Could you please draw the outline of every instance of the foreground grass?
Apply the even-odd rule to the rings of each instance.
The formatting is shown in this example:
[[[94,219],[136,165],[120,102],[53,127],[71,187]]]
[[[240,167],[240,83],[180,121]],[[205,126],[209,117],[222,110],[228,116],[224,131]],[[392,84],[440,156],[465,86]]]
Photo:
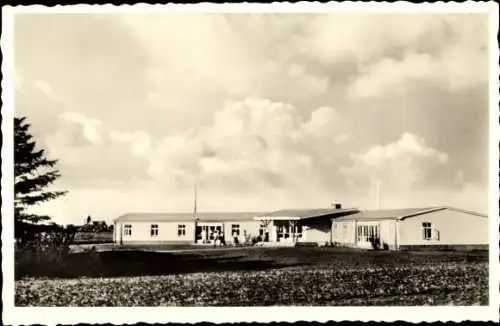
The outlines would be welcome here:
[[[26,306],[198,306],[304,305],[442,305],[447,304],[462,305],[487,304],[488,285],[487,281],[487,264],[482,263],[468,266],[454,265],[411,267],[402,267],[387,269],[348,270],[318,269],[307,270],[294,268],[278,270],[240,272],[220,272],[177,275],[117,278],[85,278],[68,280],[54,279],[27,279],[16,282],[16,305]]]
[[[214,251],[167,257],[176,258],[177,265],[169,269],[153,270],[165,275],[138,276],[135,268],[129,270],[128,277],[85,277],[65,279],[33,278],[23,278],[17,281],[15,301],[18,306],[223,306],[304,305],[486,305],[488,301],[488,262],[484,255],[447,253],[427,254],[364,252],[333,252],[328,250],[291,248],[279,250],[264,249],[258,250]],[[248,261],[268,262],[266,266],[260,265],[248,265]],[[205,273],[192,273],[196,266]],[[142,261],[142,270],[152,269]],[[124,261],[117,269],[131,263]]]

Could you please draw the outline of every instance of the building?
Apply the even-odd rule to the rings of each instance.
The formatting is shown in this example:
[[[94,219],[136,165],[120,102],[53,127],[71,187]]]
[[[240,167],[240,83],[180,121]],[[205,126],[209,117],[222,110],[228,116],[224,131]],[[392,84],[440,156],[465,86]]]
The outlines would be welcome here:
[[[255,220],[259,221],[261,232],[267,235],[264,241],[283,245],[293,245],[296,243],[316,243],[319,245],[325,245],[333,242],[332,235],[332,220],[358,212],[360,211],[356,209],[344,209],[339,205],[335,205],[331,208],[325,209],[303,209],[281,210],[265,214],[255,217]]]
[[[119,244],[208,244],[214,243],[217,233],[223,236],[226,243],[234,243],[236,237],[238,242],[243,243],[252,236],[256,236],[259,232],[259,223],[255,221],[254,217],[263,214],[258,212],[231,212],[211,213],[202,212],[198,213],[132,213],[123,215],[117,218],[114,222],[114,243]]]
[[[371,238],[378,238],[381,248],[401,250],[414,250],[432,246],[436,248],[453,247],[482,248],[487,247],[489,242],[489,225],[487,216],[482,214],[450,207],[430,207],[426,208],[393,209],[385,210],[368,210],[340,217],[334,220],[332,227],[333,242],[339,245],[350,247],[372,248]]]
[[[431,246],[435,248],[452,246],[485,247],[489,242],[489,228],[487,216],[477,213],[449,207],[437,207],[379,210],[361,210],[334,205],[330,208],[280,210],[268,213],[251,212],[217,213],[136,213],[122,215],[114,221],[114,230],[113,239],[116,244],[213,244],[217,235],[222,236],[226,244],[251,242],[252,238],[257,239],[265,244],[279,246],[294,246],[301,243],[312,243],[320,245],[331,244],[347,247],[371,249],[374,241],[380,244],[380,248],[394,250],[417,249]]]

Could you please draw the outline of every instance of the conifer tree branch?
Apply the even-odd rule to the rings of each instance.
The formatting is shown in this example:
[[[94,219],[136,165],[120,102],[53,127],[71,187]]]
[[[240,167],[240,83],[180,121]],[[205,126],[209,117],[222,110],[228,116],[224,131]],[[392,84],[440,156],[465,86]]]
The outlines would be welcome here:
[[[65,195],[67,191],[44,191],[48,186],[56,181],[62,175],[57,169],[53,170],[48,170],[48,168],[53,168],[57,164],[57,160],[48,159],[44,149],[37,149],[36,142],[33,137],[29,132],[30,124],[26,122],[26,117],[14,117],[14,167],[15,183],[14,187],[15,193],[15,218],[16,222],[24,222],[37,223],[43,220],[50,220],[50,216],[32,214],[27,211],[27,207],[52,200]]]

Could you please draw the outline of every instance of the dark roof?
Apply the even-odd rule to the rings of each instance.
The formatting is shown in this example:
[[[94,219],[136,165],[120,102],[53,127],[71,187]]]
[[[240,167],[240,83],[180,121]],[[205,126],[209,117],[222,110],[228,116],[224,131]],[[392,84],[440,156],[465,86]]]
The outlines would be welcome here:
[[[195,215],[194,213],[179,212],[181,213],[127,213],[115,219],[115,221],[195,221]],[[200,212],[195,214],[199,221],[239,221],[237,220],[246,221],[244,220],[252,221],[254,217],[264,214],[261,212]]]
[[[438,211],[448,209],[465,213],[480,216],[485,217],[487,216],[476,212],[462,210],[457,208],[442,206],[435,206],[433,207],[409,208],[392,209],[370,210],[361,211],[355,214],[338,218],[338,220],[365,219],[372,219],[376,220],[381,219],[404,219],[410,217],[419,215]]]
[[[360,210],[354,209],[345,209],[323,208],[320,209],[288,209],[280,210],[264,214],[256,217],[256,219],[304,219],[324,216],[335,215],[344,215],[350,213],[355,213]]]

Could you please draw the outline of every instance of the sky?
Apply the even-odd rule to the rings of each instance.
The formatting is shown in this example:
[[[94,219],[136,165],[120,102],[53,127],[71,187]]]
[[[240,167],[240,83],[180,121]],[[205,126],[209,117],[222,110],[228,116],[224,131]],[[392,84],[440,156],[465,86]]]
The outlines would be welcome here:
[[[488,202],[488,16],[481,14],[362,14],[347,13],[309,14],[213,14],[201,13],[95,14],[16,14],[14,25],[15,93],[15,116],[26,116],[40,148],[46,148],[49,157],[57,159],[62,176],[52,187],[69,191],[66,196],[33,208],[34,212],[50,214],[57,223],[81,223],[88,214],[95,220],[111,220],[126,212],[192,212],[194,183],[198,188],[198,211],[267,211],[286,208],[322,208],[338,202],[344,206],[371,209],[447,205],[487,213]],[[379,202],[376,193],[377,183],[380,187]]]

